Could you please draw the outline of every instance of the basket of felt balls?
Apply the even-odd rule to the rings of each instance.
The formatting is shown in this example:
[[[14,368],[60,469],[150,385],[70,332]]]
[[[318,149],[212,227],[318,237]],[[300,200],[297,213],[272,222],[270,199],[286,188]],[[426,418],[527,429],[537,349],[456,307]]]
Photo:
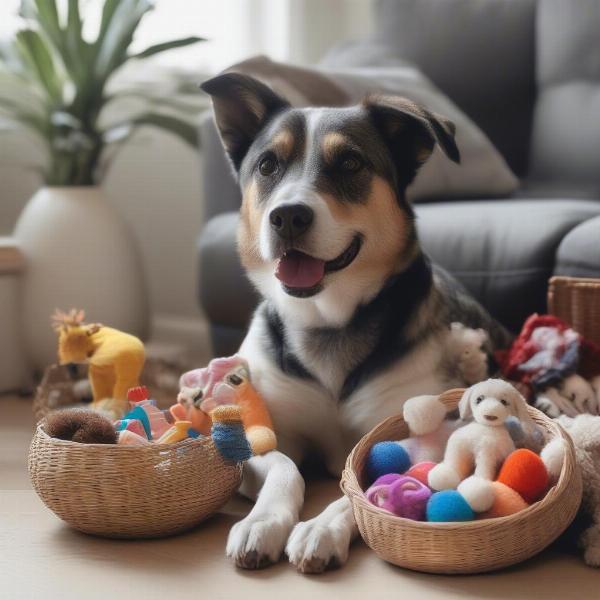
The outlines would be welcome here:
[[[351,503],[358,528],[364,540],[382,559],[399,566],[424,572],[454,574],[492,571],[526,560],[546,547],[562,533],[574,518],[581,501],[582,489],[572,441],[559,425],[527,404],[515,388],[502,380],[487,380],[466,390],[454,389],[437,396],[423,396],[407,400],[401,415],[388,418],[363,437],[350,454],[342,477],[341,486]],[[458,408],[461,418],[452,418]]]

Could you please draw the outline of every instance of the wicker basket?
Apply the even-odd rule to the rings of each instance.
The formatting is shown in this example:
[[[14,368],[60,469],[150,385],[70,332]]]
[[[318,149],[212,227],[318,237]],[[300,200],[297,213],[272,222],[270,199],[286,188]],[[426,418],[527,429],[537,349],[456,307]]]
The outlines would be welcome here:
[[[423,572],[453,574],[487,572],[518,563],[540,552],[562,533],[574,518],[581,500],[582,488],[580,473],[576,466],[573,444],[560,426],[535,409],[529,408],[531,416],[543,430],[547,439],[560,436],[567,441],[567,450],[563,468],[558,482],[541,501],[516,514],[506,517],[457,523],[431,523],[415,521],[394,516],[368,502],[363,493],[366,482],[363,475],[366,457],[373,444],[379,441],[405,438],[410,433],[401,416],[389,417],[361,439],[349,455],[341,482],[341,488],[350,500],[359,530],[365,542],[381,558],[396,565]],[[443,393],[441,399],[449,409],[455,409],[464,390],[456,389]]]
[[[600,345],[600,279],[561,277],[552,277],[549,282],[548,299],[548,308],[550,313],[564,320],[587,339]]]
[[[38,425],[30,448],[28,466],[33,487],[49,509],[74,528],[87,533],[114,538],[144,538],[165,536],[181,532],[195,525],[215,512],[233,495],[241,480],[241,465],[224,462],[209,437],[199,440],[187,440],[171,445],[151,445],[142,447],[96,444],[82,444],[51,438],[44,432],[43,422]]]

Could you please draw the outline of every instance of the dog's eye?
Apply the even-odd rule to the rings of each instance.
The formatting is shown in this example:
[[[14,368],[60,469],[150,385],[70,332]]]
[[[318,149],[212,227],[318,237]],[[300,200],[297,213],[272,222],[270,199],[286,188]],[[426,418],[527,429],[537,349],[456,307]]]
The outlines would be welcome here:
[[[363,166],[363,161],[361,157],[356,154],[352,153],[346,153],[342,158],[340,162],[340,166],[343,171],[351,173],[359,171]]]
[[[482,395],[478,396],[476,400],[476,404],[480,404],[484,399],[484,397],[485,396]]]
[[[279,167],[278,163],[274,155],[267,155],[261,159],[258,165],[259,172],[264,176],[267,177],[274,175],[277,171]]]
[[[508,406],[508,402],[504,399],[500,399],[500,401],[504,406]]]

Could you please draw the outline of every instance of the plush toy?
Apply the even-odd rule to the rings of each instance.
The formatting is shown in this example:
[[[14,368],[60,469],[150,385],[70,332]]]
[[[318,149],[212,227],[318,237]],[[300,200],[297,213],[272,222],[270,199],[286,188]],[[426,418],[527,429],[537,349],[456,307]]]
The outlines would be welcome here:
[[[428,522],[453,522],[470,521],[475,518],[475,513],[461,494],[455,490],[444,490],[432,494],[427,504],[426,511],[426,517]]]
[[[497,352],[496,358],[505,377],[520,384],[524,394],[530,398],[534,406],[554,419],[563,413],[570,417],[585,412],[593,414],[600,414],[600,398],[594,382],[600,382],[600,346],[584,338],[570,327],[566,322],[553,315],[543,315],[533,314],[527,319],[520,333],[509,349]]]
[[[104,416],[88,409],[72,408],[74,409],[65,409],[50,413],[45,419],[44,429],[50,437],[81,443],[92,444],[115,444],[117,440],[117,435],[111,421]]]
[[[252,385],[247,363],[242,357],[236,356],[211,360],[208,367],[187,372],[180,378],[180,391],[177,402],[182,405],[193,424],[195,417],[201,422],[198,427],[194,425],[201,433],[210,429],[210,419],[206,418],[217,406],[233,404],[239,406],[247,438],[254,454],[262,454],[276,448],[277,443],[271,418],[264,402]],[[180,418],[181,408],[172,411],[176,418]]]
[[[443,462],[436,466],[429,472],[428,483],[435,490],[455,489],[461,481],[474,471],[475,476],[490,480],[494,480],[498,469],[503,460],[516,448],[503,422],[511,414],[518,417],[526,428],[534,426],[528,413],[526,401],[512,385],[499,379],[490,379],[467,388],[459,403],[459,411],[462,419],[473,417],[474,421],[456,430],[450,437],[447,444]]]
[[[450,328],[451,332],[448,341],[448,350],[446,354],[451,366],[455,367],[459,376],[463,379],[466,385],[471,385],[481,381],[488,376],[488,358],[484,348],[489,339],[486,331],[482,329],[472,329],[459,322],[452,322]]]
[[[477,515],[478,519],[494,518],[508,516],[516,513],[528,507],[528,503],[521,497],[517,491],[498,481],[489,483],[491,484],[494,496],[492,505],[488,510]]]
[[[511,415],[505,419],[504,423],[514,443],[516,448],[525,448],[539,454],[544,446],[545,440],[543,432],[539,426],[532,421],[528,432],[526,431],[518,418]]]
[[[589,415],[580,415],[574,418],[561,417],[557,420],[565,429],[572,438],[575,449],[576,459],[581,471],[583,487],[582,513],[590,521],[588,526],[582,534],[579,541],[584,553],[584,561],[591,566],[600,567],[600,422],[600,417]],[[557,450],[560,457],[560,448],[556,447],[552,450],[554,455],[553,461],[558,463]]]
[[[532,503],[541,498],[548,486],[548,474],[542,458],[538,455],[527,449],[518,449],[511,453],[504,462],[497,477],[497,481],[504,484],[517,492],[528,503]]]
[[[72,309],[68,314],[57,310],[53,318],[53,325],[59,336],[58,356],[60,364],[87,362],[89,366],[89,378],[92,388],[94,408],[98,408],[100,401],[111,398],[111,403],[103,408],[108,409],[118,418],[127,407],[127,390],[138,385],[138,380],[144,364],[145,356],[143,344],[138,338],[120,331],[97,324],[84,324],[84,311]]]
[[[461,423],[457,420],[446,420],[447,412],[445,405],[439,401],[439,396],[419,396],[411,398],[405,402],[403,409],[403,417],[410,430],[410,436],[398,442],[407,452],[413,465],[422,462],[441,462],[444,455],[444,450],[451,435]]]
[[[399,475],[384,482],[378,481],[367,489],[366,496],[371,503],[397,516],[417,520],[424,520],[427,503],[431,495],[431,490],[423,483],[411,477]]]

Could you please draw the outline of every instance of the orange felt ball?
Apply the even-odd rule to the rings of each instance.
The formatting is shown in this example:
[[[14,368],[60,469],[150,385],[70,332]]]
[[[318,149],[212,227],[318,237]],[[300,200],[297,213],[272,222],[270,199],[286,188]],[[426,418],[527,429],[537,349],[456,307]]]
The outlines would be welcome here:
[[[507,457],[502,467],[498,476],[497,481],[506,485],[519,493],[526,502],[531,503],[539,499],[544,493],[548,486],[548,474],[545,466],[540,456],[529,450],[522,448],[514,451]]]
[[[478,514],[476,519],[483,519],[507,516],[518,512],[528,507],[528,505],[522,497],[514,490],[502,483],[496,481],[492,483],[494,494],[494,501],[492,507],[486,512]]]
[[[405,473],[406,476],[410,476],[416,479],[422,483],[428,486],[428,476],[429,472],[437,463],[433,462],[425,461],[414,465],[407,471]]]

